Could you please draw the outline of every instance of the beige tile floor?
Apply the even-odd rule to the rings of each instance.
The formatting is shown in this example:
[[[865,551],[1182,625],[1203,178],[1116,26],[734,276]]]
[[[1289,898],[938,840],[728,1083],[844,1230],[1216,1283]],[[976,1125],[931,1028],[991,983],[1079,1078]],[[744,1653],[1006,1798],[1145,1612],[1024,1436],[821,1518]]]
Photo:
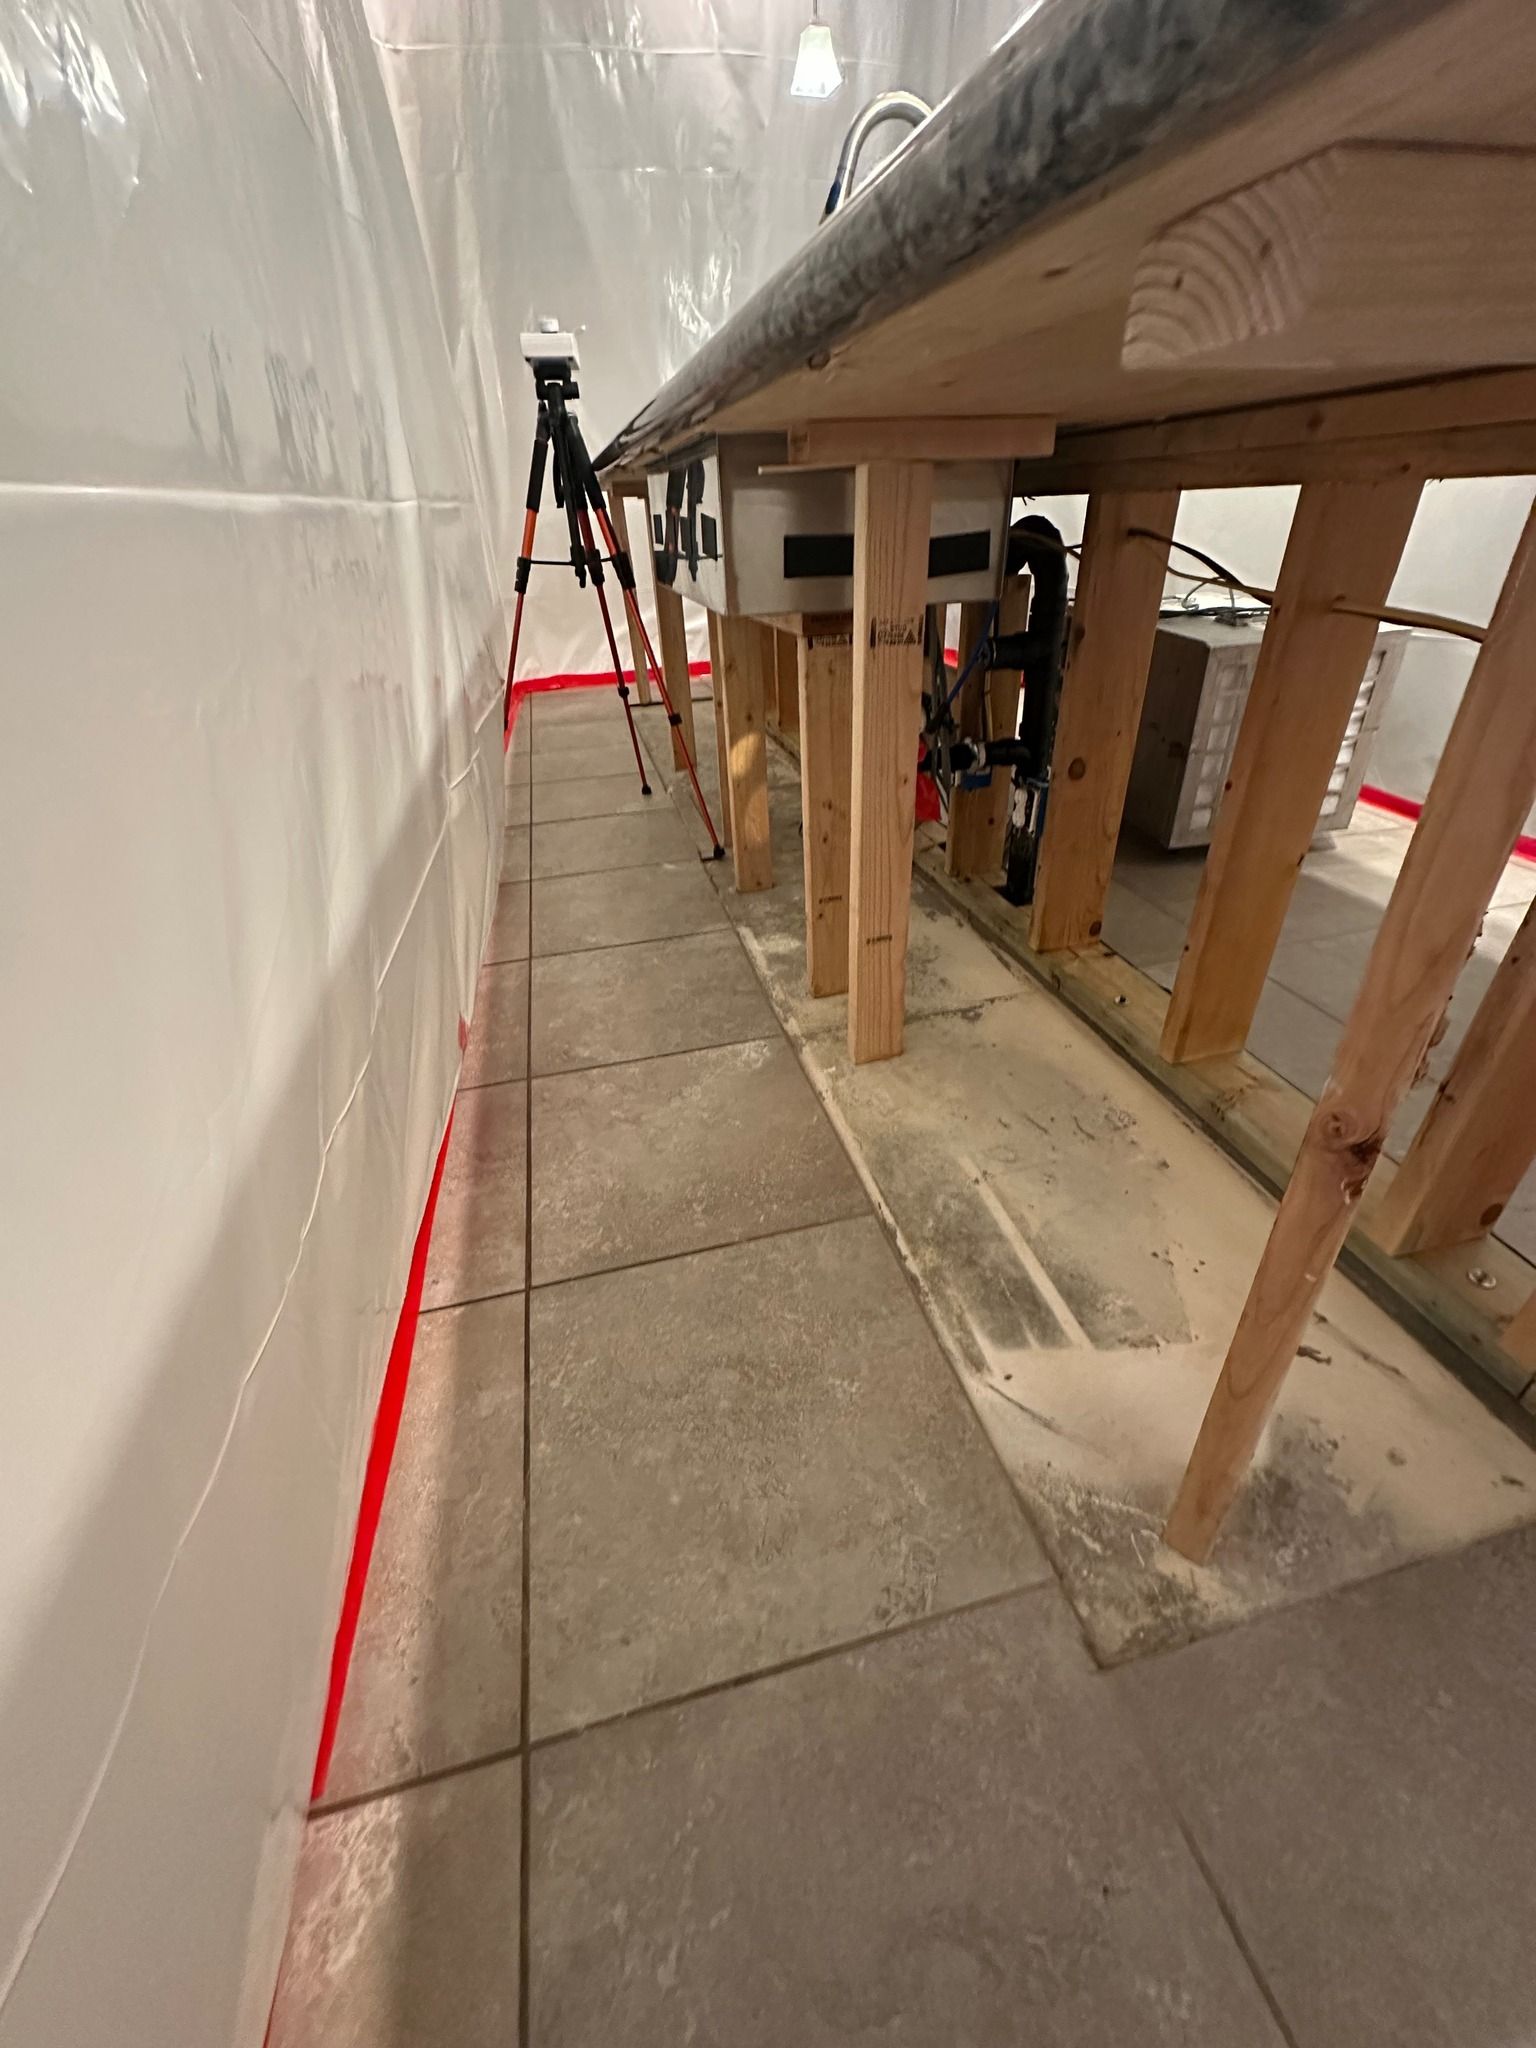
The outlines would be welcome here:
[[[1124,1437],[1181,1446],[1247,1251],[1265,1204],[1228,1165],[1240,1221],[1203,1215],[1217,1154],[1111,1060],[937,905],[918,903],[909,1055],[884,1069],[845,1072],[836,1005],[812,1006],[794,977],[800,913],[793,771],[772,762],[778,886],[738,899],[682,806],[668,805],[664,726],[642,714],[660,804],[645,839],[573,825],[635,818],[613,700],[585,695],[525,710],[509,765],[508,875],[476,1007],[411,1387],[326,1805],[309,1822],[272,2048],[606,2048],[1173,2044],[1209,2048],[1510,2048],[1536,1999],[1529,1921],[1536,1801],[1518,1756],[1535,1697],[1536,1453],[1431,1385],[1432,1364],[1341,1287],[1321,1383],[1364,1381],[1387,1401],[1389,1434],[1352,1412],[1370,1500],[1333,1498],[1316,1447],[1278,1455],[1255,1549],[1291,1542],[1291,1564],[1222,1606],[1132,1551],[1156,1523],[1133,1503],[1111,1527],[1104,1474],[1084,1471],[1106,1385]],[[1407,1529],[1375,1496],[1398,1475],[1386,1451],[1462,1475],[1439,1522]],[[1329,1543],[1306,1538],[1309,1491],[1332,1502]],[[1130,916],[1178,917],[1121,881]],[[712,794],[713,731],[700,703],[700,750]]]

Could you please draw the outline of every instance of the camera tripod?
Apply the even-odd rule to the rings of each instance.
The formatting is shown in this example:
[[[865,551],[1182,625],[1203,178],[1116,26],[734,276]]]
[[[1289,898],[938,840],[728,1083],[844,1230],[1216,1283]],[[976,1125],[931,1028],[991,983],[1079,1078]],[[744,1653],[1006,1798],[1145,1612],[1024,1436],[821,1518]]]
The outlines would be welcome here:
[[[533,373],[537,398],[537,422],[532,453],[521,550],[516,563],[514,620],[505,691],[504,732],[510,732],[514,679],[525,596],[532,566],[562,566],[557,558],[535,558],[533,549],[547,463],[552,454],[555,504],[564,511],[569,539],[569,564],[581,588],[591,577],[612,659],[617,695],[621,701],[644,797],[652,795],[605,591],[604,559],[611,563],[669,723],[676,735],[697,808],[711,840],[713,860],[725,855],[701,788],[695,765],[639,609],[632,562],[608,514],[601,486],[570,403],[577,397],[575,344],[562,334],[525,335],[524,351]],[[594,517],[603,546],[596,546],[593,530]],[[569,343],[569,352],[555,352],[562,341]],[[541,343],[549,347],[549,354],[538,353]]]

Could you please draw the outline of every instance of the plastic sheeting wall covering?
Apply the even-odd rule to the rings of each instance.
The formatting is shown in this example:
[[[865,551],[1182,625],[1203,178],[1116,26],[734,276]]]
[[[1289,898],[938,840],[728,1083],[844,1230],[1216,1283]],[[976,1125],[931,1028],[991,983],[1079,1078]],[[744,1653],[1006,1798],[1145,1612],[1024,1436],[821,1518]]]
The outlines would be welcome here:
[[[825,11],[845,74],[841,90],[824,103],[793,99],[787,91],[810,0],[366,0],[437,287],[461,401],[479,454],[505,589],[518,552],[534,418],[531,382],[517,340],[538,314],[556,316],[580,338],[587,441],[594,452],[816,228],[843,136],[856,111],[877,92],[902,85],[937,103],[1026,11],[1020,0],[829,0]],[[595,600],[563,568],[534,568],[518,672],[522,676],[601,669],[609,663]],[[566,542],[547,489],[539,553],[560,554]],[[881,127],[860,164],[864,176],[907,131]],[[704,655],[703,616],[689,606],[695,654]]]
[[[0,757],[0,1077],[6,1272],[0,1444],[0,2040],[4,2048],[207,2048],[260,2043],[276,1971],[369,1428],[459,1056],[501,848],[500,600],[431,282],[375,57],[355,0],[12,0],[0,13],[0,564],[5,731]]]

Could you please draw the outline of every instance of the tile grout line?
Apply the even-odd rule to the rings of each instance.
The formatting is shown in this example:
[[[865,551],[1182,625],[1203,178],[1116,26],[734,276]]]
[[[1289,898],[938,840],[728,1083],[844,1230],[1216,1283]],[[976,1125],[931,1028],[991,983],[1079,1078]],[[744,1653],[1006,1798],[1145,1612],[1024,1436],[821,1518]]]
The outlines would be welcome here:
[[[327,1802],[310,1810],[313,1819],[351,1810],[521,1758],[530,1766],[532,1756],[633,1722],[644,1717],[688,1706],[912,1635],[939,1625],[1059,1589],[1047,1563],[1047,1575],[1031,1583],[1017,1584],[852,1637],[843,1638],[685,1690],[641,1702],[569,1728],[560,1728],[513,1746],[502,1748]]]
[[[1176,1802],[1165,1786],[1164,1790],[1175,1826],[1252,1980],[1271,2016],[1286,2048],[1300,2047],[1278,1999],[1237,1918]]]
[[[524,1241],[522,1375],[523,1379],[519,1708],[519,1769],[520,1773],[518,1911],[518,2048],[529,2048],[531,2025],[530,1970],[531,1764],[528,1738],[531,1682],[531,1358],[533,1187],[533,1089],[531,1074],[524,1081],[525,1106]],[[525,1066],[531,1068],[534,975],[530,961],[526,977]],[[529,946],[531,955],[532,885],[529,881]]]
[[[723,882],[711,883],[738,943],[826,1123],[851,1164],[863,1195],[865,1206],[891,1250],[910,1294],[944,1361],[970,1427],[976,1431],[1001,1476],[1018,1515],[1074,1617],[1086,1643],[1086,1629],[1069,1594],[1052,1546],[1046,1539],[1045,1517],[1037,1516],[991,1435],[969,1390],[964,1363],[930,1305],[930,1293],[908,1253],[898,1222],[865,1158],[856,1149],[846,1120],[830,1101],[830,1086],[820,1086],[810,1067],[807,1036],[778,1010],[769,981],[758,960],[755,940],[726,909]],[[795,799],[803,833],[803,784],[798,780],[799,761],[796,753],[797,782]]]
[[[657,1266],[699,1256],[862,1220],[868,1211],[867,1197],[863,1208],[738,1237],[712,1241],[611,1266],[604,1266],[561,1275],[527,1284],[523,1287],[508,1287],[489,1293],[434,1304],[421,1313],[437,1313],[507,1298],[522,1292],[542,1291]],[[516,1086],[524,1083],[494,1084]]]

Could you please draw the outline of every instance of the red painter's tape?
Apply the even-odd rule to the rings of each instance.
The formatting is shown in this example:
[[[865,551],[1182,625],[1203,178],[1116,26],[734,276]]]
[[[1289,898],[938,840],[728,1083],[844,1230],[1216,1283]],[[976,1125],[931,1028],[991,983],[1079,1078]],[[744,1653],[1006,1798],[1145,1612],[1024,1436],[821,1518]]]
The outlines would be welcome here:
[[[363,1484],[356,1533],[332,1658],[330,1682],[312,1788],[313,1800],[324,1795],[376,1535],[401,1420],[416,1333],[435,1209],[454,1120],[450,1111],[415,1242],[406,1289],[382,1387]]]
[[[1401,796],[1376,786],[1363,785],[1359,793],[1360,800],[1370,806],[1415,822],[1422,813],[1422,801]],[[1536,864],[1536,836],[1521,835],[1515,840],[1513,855]]]

